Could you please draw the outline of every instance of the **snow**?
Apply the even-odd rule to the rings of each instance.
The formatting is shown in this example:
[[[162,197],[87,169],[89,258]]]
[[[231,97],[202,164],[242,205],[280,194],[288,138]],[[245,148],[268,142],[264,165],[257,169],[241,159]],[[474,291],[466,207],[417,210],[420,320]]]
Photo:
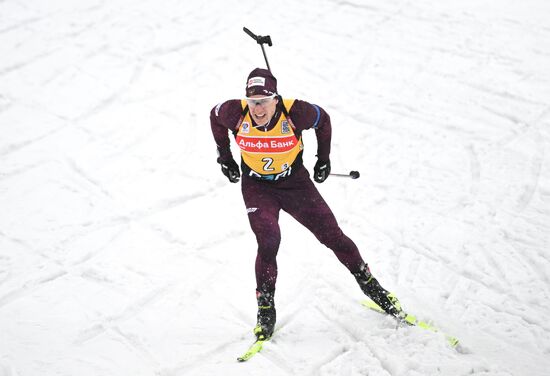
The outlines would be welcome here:
[[[550,309],[550,159],[550,3],[543,0],[387,1],[329,0],[293,2],[211,1],[207,2],[103,0],[29,2],[0,0],[0,358],[0,376],[63,375],[96,376],[157,375],[547,375],[550,368],[550,325],[546,317]],[[245,364],[235,362],[251,342],[256,311],[254,269],[256,247],[237,184],[229,184],[218,168],[208,118],[210,108],[222,100],[243,97],[246,76],[255,66],[265,66],[259,46],[242,31],[243,25],[274,40],[266,52],[283,94],[322,105],[331,115],[333,126],[332,172],[361,171],[360,180],[332,177],[319,187],[346,233],[356,242],[382,284],[396,293],[405,308],[462,340],[460,351],[450,348],[441,334],[414,328],[395,328],[393,321],[357,304],[364,297],[347,271],[326,248],[288,216],[281,213],[282,240],[279,256],[280,273],[276,298],[279,330],[261,353]],[[305,163],[310,169],[315,162],[315,139],[313,131],[305,134]]]

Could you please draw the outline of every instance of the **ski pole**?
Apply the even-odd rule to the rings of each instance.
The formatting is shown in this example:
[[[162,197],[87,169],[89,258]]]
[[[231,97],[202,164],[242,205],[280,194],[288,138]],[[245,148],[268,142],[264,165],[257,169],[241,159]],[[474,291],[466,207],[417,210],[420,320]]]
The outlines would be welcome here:
[[[360,177],[360,173],[357,171],[351,171],[349,172],[351,173],[347,174],[331,173],[330,176],[343,177],[348,177],[352,179],[357,179]]]
[[[262,36],[256,35],[250,31],[250,30],[245,27],[243,27],[243,31],[246,33],[260,44],[267,67],[267,68],[271,73],[271,71],[267,57],[264,47],[264,44],[268,43],[268,46],[272,46],[272,42],[270,37],[269,35],[265,36]]]

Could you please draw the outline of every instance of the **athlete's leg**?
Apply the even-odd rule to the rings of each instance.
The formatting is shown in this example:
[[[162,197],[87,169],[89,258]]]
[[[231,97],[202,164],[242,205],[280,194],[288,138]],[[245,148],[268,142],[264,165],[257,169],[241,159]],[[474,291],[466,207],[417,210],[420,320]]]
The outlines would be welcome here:
[[[265,339],[271,337],[276,321],[276,312],[274,298],[277,275],[277,265],[276,258],[281,238],[278,221],[280,206],[276,196],[272,194],[270,186],[265,183],[250,180],[245,177],[242,182],[242,191],[249,218],[250,225],[257,239],[258,247],[255,268],[257,288],[256,286],[256,295],[258,307],[257,322],[254,332],[258,339]]]

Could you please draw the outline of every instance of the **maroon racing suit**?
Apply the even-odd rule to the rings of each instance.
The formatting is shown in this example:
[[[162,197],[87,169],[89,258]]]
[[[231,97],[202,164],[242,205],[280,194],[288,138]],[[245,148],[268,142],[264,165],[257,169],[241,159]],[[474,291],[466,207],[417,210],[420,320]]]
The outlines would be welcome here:
[[[280,209],[284,210],[313,233],[319,241],[333,251],[337,258],[352,273],[358,273],[364,262],[355,243],[342,232],[331,210],[318,191],[311,179],[309,173],[302,164],[302,151],[291,166],[292,173],[275,180],[265,180],[248,173],[251,169],[241,161],[242,177],[242,193],[247,210],[251,227],[257,239],[258,249],[255,267],[257,287],[258,291],[274,291],[277,277],[277,265],[276,258],[281,238],[280,228],[278,222]],[[331,136],[331,124],[329,115],[319,106],[297,99],[288,111],[296,136],[300,137],[303,130],[314,128],[317,136],[317,155],[320,160],[329,160]],[[244,113],[240,100],[229,100],[214,107],[210,113],[211,128],[218,148],[219,162],[232,160],[228,130],[235,135]],[[276,112],[265,130],[272,129],[283,112],[282,101],[279,101]]]

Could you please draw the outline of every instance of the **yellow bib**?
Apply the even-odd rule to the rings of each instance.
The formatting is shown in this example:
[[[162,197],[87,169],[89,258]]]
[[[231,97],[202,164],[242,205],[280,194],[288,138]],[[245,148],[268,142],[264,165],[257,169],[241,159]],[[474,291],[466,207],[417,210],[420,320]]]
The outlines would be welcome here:
[[[255,173],[266,177],[269,175],[273,176],[282,174],[290,168],[303,148],[302,140],[297,138],[291,125],[284,114],[281,115],[276,125],[270,130],[265,132],[253,127],[251,118],[248,111],[240,125],[236,137],[236,141],[241,151],[242,158],[245,164]],[[294,100],[283,100],[285,107],[290,110]],[[247,105],[243,99],[242,104],[243,108]]]

